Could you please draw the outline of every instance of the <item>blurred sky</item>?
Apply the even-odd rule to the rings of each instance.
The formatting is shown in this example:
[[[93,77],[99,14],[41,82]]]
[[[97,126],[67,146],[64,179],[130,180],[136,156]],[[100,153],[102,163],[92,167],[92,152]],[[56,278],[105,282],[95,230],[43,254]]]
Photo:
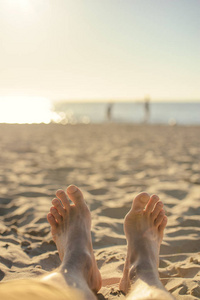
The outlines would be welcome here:
[[[0,96],[23,96],[46,97],[52,99],[138,99],[148,95],[155,100],[200,100],[200,0],[194,0],[69,0],[0,0]]]

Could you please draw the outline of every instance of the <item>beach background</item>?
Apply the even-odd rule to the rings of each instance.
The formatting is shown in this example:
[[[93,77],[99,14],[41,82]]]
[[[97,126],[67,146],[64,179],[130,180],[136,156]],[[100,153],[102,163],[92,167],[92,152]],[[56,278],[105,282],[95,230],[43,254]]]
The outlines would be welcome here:
[[[174,125],[200,125],[200,102],[186,101],[165,101],[153,101],[149,98],[145,99],[141,99],[133,101],[113,101],[100,101],[102,102],[94,101],[89,102],[83,101],[75,102],[60,101],[55,102],[50,105],[52,116],[52,121],[64,124],[89,123],[98,123],[111,122],[124,123],[141,124],[139,123]],[[148,100],[148,108],[145,110],[145,105]]]
[[[92,213],[92,238],[96,259],[103,278],[103,286],[98,295],[99,300],[113,300],[126,298],[118,290],[118,281],[121,276],[126,254],[126,242],[123,230],[123,220],[135,195],[143,191],[157,194],[164,203],[168,221],[161,250],[159,270],[160,277],[167,290],[180,300],[200,299],[200,111],[200,41],[199,37],[200,27],[200,0],[175,0],[171,1],[159,0],[83,0],[0,0],[0,60],[1,64],[0,73],[0,282],[16,279],[33,277],[46,274],[59,266],[60,262],[55,245],[51,238],[50,229],[46,217],[57,189],[64,188],[73,183],[81,188]]]
[[[129,209],[134,195],[142,191],[146,191],[150,194],[156,193],[164,203],[168,219],[168,223],[161,249],[159,272],[162,282],[171,293],[178,299],[200,299],[200,222],[199,218],[200,210],[199,204],[200,196],[199,152],[200,146],[199,136],[200,132],[200,126],[179,126],[105,123],[103,124],[78,124],[74,125],[46,124],[19,125],[0,124],[1,155],[0,166],[1,170],[0,177],[0,234],[0,278],[2,282],[12,279],[34,277],[48,272],[59,266],[60,262],[56,248],[51,238],[50,228],[46,218],[52,200],[55,196],[55,191],[60,188],[64,189],[72,182],[81,188],[92,213],[92,237],[95,255],[105,284],[99,292],[99,299],[124,299],[123,295],[119,293],[117,282],[121,276],[126,253],[126,242],[123,230],[123,219]]]

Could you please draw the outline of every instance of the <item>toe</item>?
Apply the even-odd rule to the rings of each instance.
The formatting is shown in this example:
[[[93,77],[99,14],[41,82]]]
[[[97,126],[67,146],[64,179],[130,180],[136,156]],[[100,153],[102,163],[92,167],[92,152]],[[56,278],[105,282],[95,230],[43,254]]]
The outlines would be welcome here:
[[[57,227],[57,223],[54,217],[51,213],[48,213],[47,218],[48,221],[52,228],[56,228]]]
[[[163,209],[159,212],[159,213],[157,217],[154,222],[154,225],[157,227],[159,227],[163,220],[165,213]]]
[[[162,233],[164,230],[167,224],[167,219],[168,221],[166,214],[163,218],[163,219],[159,227],[159,231]]]
[[[160,201],[158,201],[155,206],[151,214],[152,220],[155,221],[155,220],[162,209],[163,207],[163,203]]]
[[[58,222],[59,223],[63,222],[62,221],[62,217],[59,213],[55,207],[51,207],[50,210],[50,212]]]
[[[56,195],[61,201],[63,205],[66,210],[69,210],[70,206],[70,204],[69,199],[68,199],[66,194],[63,190],[59,189],[58,191],[57,189]]]
[[[64,217],[66,213],[66,211],[63,207],[59,200],[55,198],[55,199],[52,200],[52,203],[54,207],[56,207],[57,210],[62,217]]]
[[[149,194],[148,194],[144,192],[143,192],[139,194],[138,194],[133,201],[132,207],[131,211],[134,212],[142,212],[145,207],[147,204],[150,198]]]
[[[156,195],[152,195],[150,198],[150,199],[147,204],[145,210],[146,213],[149,214],[152,212],[155,205],[159,200],[159,197]]]
[[[70,185],[67,189],[67,195],[69,196],[70,200],[72,200],[77,207],[81,207],[81,206],[85,205],[85,203],[82,192],[81,192],[79,188],[74,185]]]

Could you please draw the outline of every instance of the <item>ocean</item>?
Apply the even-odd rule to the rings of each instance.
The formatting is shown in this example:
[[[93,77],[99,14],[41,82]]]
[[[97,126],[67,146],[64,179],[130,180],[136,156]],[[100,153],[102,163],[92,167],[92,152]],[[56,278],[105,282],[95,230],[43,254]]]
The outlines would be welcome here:
[[[77,123],[102,123],[108,121],[122,123],[136,123],[136,124],[145,122],[151,124],[168,124],[173,125],[177,124],[184,125],[200,125],[200,102],[153,102],[149,103],[148,110],[145,110],[145,104],[141,102],[118,102],[110,104],[111,103],[102,103],[98,102],[92,103],[85,103],[59,102],[54,104],[54,111],[56,116],[55,121],[65,124],[70,123],[74,124]]]

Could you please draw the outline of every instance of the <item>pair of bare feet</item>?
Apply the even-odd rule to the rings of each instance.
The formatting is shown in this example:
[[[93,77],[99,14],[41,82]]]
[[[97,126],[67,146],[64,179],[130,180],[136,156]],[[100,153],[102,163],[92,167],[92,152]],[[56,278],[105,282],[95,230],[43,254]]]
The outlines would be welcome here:
[[[56,244],[62,264],[61,266],[63,271],[76,277],[86,284],[88,288],[94,292],[98,292],[101,287],[102,281],[93,252],[91,237],[91,215],[81,192],[76,186],[72,185],[67,188],[66,193],[62,189],[56,192],[56,198],[52,200],[53,207],[50,208],[50,212],[47,216],[48,222],[50,223],[52,236]],[[156,195],[150,196],[146,193],[141,193],[133,200],[131,209],[125,217],[124,226],[124,230],[127,241],[127,255],[124,267],[123,275],[118,288],[126,294],[129,289],[133,278],[138,276],[149,284],[159,283],[158,272],[158,266],[160,245],[162,241],[164,229],[167,223],[167,218],[163,209],[163,204]],[[71,200],[73,204],[70,203],[69,199]]]

